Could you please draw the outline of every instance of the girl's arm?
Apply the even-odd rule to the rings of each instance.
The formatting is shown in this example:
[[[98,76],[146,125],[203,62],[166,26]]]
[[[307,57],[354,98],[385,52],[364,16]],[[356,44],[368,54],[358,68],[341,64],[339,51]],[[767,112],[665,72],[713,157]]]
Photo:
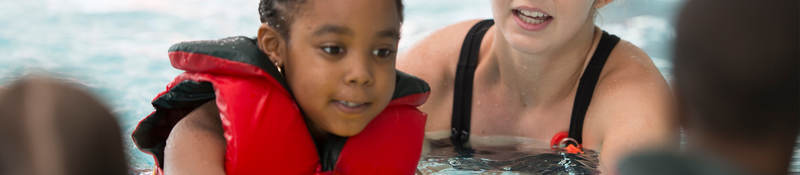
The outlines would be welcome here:
[[[165,158],[164,173],[170,175],[224,175],[224,160],[226,145],[216,103],[212,101],[202,105],[187,115],[185,118],[178,122],[171,132],[167,140],[167,144],[165,150]]]

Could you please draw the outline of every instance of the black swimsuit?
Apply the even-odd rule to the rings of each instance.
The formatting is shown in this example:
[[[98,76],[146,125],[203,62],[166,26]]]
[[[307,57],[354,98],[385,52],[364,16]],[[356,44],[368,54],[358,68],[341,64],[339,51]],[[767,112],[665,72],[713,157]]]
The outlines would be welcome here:
[[[472,153],[471,149],[465,147],[470,135],[471,108],[473,91],[473,79],[478,59],[481,42],[487,30],[494,24],[494,20],[488,19],[480,22],[473,26],[467,34],[462,46],[457,67],[454,88],[453,107],[451,125],[451,140],[456,149],[460,153]],[[617,36],[611,35],[604,31],[597,47],[583,74],[580,79],[574,102],[570,123],[569,132],[569,137],[575,139],[580,145],[582,142],[582,137],[583,121],[589,105],[600,74],[609,55],[615,46],[620,40]]]

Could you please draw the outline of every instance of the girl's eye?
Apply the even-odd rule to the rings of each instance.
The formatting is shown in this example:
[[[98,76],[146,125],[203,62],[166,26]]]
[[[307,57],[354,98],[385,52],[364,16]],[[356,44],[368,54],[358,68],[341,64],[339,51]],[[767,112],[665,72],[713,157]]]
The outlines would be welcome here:
[[[373,55],[382,58],[386,58],[390,56],[394,53],[394,51],[390,49],[375,49],[377,50],[373,50],[372,53]]]
[[[344,48],[337,46],[322,46],[321,49],[326,53],[332,55],[338,55],[343,53],[344,52]]]

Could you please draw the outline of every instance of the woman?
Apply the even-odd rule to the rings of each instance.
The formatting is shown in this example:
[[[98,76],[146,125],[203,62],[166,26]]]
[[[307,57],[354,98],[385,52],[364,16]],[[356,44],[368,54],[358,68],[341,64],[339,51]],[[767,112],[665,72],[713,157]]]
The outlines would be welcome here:
[[[431,86],[431,96],[421,109],[430,115],[426,126],[426,138],[433,140],[450,139],[456,147],[513,146],[522,148],[543,147],[558,133],[569,131],[569,137],[574,138],[581,147],[600,151],[600,170],[608,174],[616,164],[616,159],[632,149],[671,141],[676,132],[668,119],[673,103],[666,82],[650,59],[642,50],[630,43],[608,34],[594,25],[594,17],[599,9],[613,0],[492,0],[493,20],[471,20],[448,26],[434,33],[400,56],[399,69],[424,78]]]

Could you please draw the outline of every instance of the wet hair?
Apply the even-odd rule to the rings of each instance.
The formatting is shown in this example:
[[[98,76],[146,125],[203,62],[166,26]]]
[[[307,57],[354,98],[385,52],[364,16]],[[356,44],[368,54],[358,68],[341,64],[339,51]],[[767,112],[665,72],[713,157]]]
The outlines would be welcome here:
[[[279,32],[284,38],[288,38],[289,34],[289,28],[292,23],[292,19],[297,12],[301,10],[299,7],[309,0],[260,0],[258,9],[260,17],[260,21],[267,24],[271,27]],[[397,13],[398,11],[400,19],[401,23],[403,20],[403,5],[402,0],[396,0]]]
[[[800,27],[798,27],[797,4],[791,4],[787,1],[765,1],[755,5],[748,0],[712,1],[688,1],[679,16],[674,51],[674,87],[678,96],[684,124],[689,123],[696,124],[699,129],[717,136],[724,136],[731,139],[756,139],[766,137],[786,137],[792,142],[800,124],[800,112],[798,112],[800,96],[798,62],[800,55],[798,42]]]

